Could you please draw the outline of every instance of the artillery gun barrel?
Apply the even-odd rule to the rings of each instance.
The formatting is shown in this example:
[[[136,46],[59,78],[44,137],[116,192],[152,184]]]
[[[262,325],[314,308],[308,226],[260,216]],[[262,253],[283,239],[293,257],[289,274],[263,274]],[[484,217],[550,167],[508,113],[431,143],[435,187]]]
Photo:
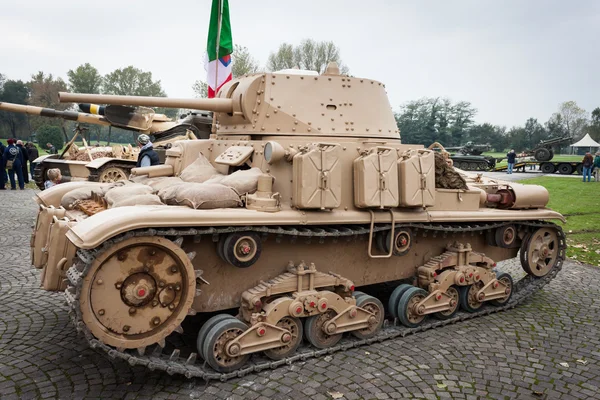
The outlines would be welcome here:
[[[67,120],[100,125],[111,125],[103,116],[76,112],[72,111],[63,111],[47,108],[25,105],[2,102],[0,102],[0,110],[31,115],[53,118],[61,118]]]
[[[224,98],[198,99],[184,99],[157,97],[133,96],[86,94],[59,92],[59,102],[93,103],[113,105],[143,106],[150,107],[182,108],[197,109],[218,112],[224,112],[229,113],[233,112],[233,100]]]

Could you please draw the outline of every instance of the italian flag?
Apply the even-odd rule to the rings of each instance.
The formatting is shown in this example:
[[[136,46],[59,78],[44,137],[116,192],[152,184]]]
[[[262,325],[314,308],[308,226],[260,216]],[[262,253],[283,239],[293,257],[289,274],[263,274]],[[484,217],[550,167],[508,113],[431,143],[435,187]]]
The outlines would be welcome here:
[[[207,43],[207,56],[208,64],[207,69],[208,97],[213,98],[223,85],[232,79],[232,64],[231,55],[233,51],[233,46],[231,29],[229,11],[228,0],[213,0],[212,5],[209,29]]]

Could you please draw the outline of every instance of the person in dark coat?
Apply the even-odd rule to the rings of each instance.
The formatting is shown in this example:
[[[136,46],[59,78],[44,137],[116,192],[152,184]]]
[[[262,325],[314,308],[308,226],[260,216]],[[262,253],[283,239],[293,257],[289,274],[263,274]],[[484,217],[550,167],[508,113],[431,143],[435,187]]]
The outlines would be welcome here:
[[[137,139],[137,143],[140,148],[140,152],[138,156],[136,167],[144,167],[158,165],[160,164],[159,156],[153,149],[153,145],[150,140],[149,136],[145,134],[140,134]]]
[[[29,177],[28,168],[27,164],[29,160],[28,153],[21,140],[17,140],[16,146],[18,147],[21,153],[22,157],[22,169],[23,177],[25,184],[29,184]]]
[[[30,170],[32,177],[35,169],[35,162],[34,162],[39,156],[39,152],[37,148],[32,142],[28,142],[25,147],[27,151],[28,157],[30,164]]]
[[[19,187],[22,191],[24,188],[24,183],[22,167],[23,162],[23,158],[20,149],[15,145],[16,139],[9,139],[8,142],[9,146],[7,146],[3,154],[4,154],[2,162],[3,163],[2,167],[7,168],[7,164],[12,161],[12,166],[9,168],[8,173],[11,185],[11,190],[16,190],[15,173],[16,173],[18,181]]]
[[[507,153],[507,161],[508,165],[507,174],[512,174],[516,159],[516,154],[514,150],[514,149]]]

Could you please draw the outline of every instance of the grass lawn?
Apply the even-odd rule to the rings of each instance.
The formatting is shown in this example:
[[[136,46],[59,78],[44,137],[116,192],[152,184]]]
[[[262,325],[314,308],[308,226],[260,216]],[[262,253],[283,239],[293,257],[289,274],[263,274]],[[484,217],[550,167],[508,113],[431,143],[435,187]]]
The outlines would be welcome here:
[[[563,214],[568,221],[564,224],[560,223],[566,233],[568,247],[566,256],[585,263],[600,266],[600,182],[585,183],[578,179],[551,177],[541,177],[520,181],[521,183],[542,185],[547,188],[550,194],[550,200],[548,207]]]
[[[559,154],[555,154],[551,161],[554,162],[566,161],[567,162],[577,162],[582,160],[584,156],[577,155]],[[485,152],[484,155],[488,155],[498,159],[500,158],[504,158],[504,160],[496,163],[497,168],[498,167],[507,165],[506,158],[506,153],[492,152]]]

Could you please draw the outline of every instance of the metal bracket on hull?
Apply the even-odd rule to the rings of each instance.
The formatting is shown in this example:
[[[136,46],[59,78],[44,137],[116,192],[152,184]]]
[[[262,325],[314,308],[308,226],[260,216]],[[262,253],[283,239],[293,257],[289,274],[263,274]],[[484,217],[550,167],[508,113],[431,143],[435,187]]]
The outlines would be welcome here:
[[[368,250],[368,254],[370,258],[390,258],[393,254],[394,247],[395,227],[395,217],[392,209],[386,210],[390,213],[391,219],[391,232],[390,237],[389,250],[388,254],[382,255],[372,255],[372,247],[374,228],[375,214],[372,210],[368,210],[371,215],[371,220],[369,234]]]

